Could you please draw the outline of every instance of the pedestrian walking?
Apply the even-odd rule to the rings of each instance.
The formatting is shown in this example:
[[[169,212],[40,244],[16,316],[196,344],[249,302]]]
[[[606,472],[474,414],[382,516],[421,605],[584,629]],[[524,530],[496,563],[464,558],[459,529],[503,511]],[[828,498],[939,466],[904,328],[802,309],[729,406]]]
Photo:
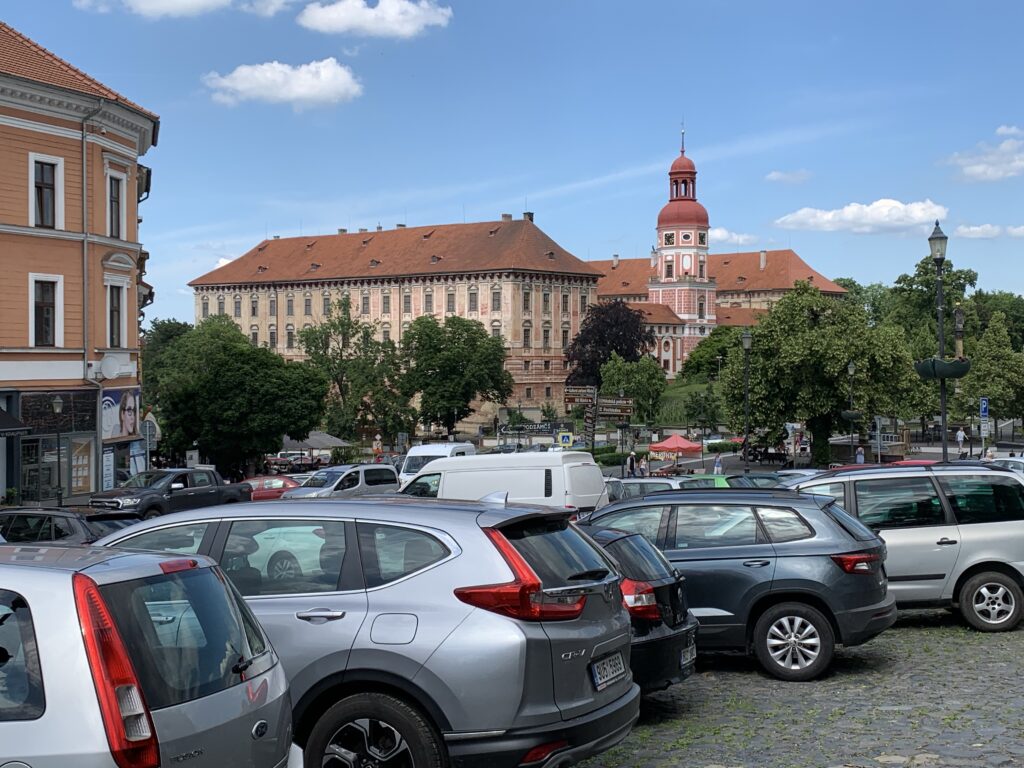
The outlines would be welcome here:
[[[626,463],[627,473],[628,477],[633,478],[637,477],[637,458],[635,452],[630,452]]]
[[[865,464],[865,455],[863,446],[858,446],[856,450],[855,463],[858,464]]]
[[[648,473],[648,464],[647,457],[643,456],[640,460],[639,465],[639,469],[640,477],[646,477]]]
[[[960,426],[956,434],[955,438],[958,448],[958,453],[961,454],[961,459],[963,452],[963,444],[966,438],[966,435],[962,426]]]
[[[714,464],[713,473],[717,475],[723,474],[722,459],[721,453],[716,453]]]

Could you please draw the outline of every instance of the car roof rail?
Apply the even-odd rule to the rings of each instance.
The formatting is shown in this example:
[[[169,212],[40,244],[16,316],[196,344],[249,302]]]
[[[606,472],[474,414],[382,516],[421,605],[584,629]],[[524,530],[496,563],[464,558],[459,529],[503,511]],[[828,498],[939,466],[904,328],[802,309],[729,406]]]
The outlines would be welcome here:
[[[680,494],[695,495],[703,493],[714,494],[755,495],[773,496],[780,498],[791,498],[795,495],[805,494],[806,492],[791,488],[781,487],[766,488],[750,487],[710,487],[706,488],[688,487],[683,488],[653,491],[645,494],[642,498],[646,498]]]
[[[867,465],[828,470],[815,475],[811,479],[817,480],[832,477],[841,477],[866,472],[879,471],[896,474],[918,472],[922,471],[931,472],[938,470],[974,470],[978,469],[997,472],[1014,472],[1012,469],[981,460],[950,460],[945,462],[939,461],[932,464],[904,465]]]

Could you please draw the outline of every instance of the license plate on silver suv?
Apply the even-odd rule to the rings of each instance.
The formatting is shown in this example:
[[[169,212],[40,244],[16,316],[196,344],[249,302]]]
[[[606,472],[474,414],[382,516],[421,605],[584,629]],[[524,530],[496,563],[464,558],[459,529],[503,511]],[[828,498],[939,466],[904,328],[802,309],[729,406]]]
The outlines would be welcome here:
[[[591,663],[591,673],[596,689],[600,691],[625,676],[626,670],[622,655],[620,651]]]

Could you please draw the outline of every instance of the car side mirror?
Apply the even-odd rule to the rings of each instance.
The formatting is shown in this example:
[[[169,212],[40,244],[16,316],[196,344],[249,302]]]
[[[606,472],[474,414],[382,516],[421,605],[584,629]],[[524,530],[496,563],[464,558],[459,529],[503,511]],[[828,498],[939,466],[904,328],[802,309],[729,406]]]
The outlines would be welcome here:
[[[183,490],[185,487],[185,483],[175,482],[171,484],[170,489],[172,491]]]

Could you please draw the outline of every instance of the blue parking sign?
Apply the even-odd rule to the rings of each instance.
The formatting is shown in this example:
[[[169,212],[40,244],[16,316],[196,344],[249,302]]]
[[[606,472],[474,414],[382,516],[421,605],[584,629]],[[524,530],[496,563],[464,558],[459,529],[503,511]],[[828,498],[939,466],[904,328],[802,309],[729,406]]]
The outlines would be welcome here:
[[[980,397],[980,418],[985,419],[989,417],[989,397]]]

